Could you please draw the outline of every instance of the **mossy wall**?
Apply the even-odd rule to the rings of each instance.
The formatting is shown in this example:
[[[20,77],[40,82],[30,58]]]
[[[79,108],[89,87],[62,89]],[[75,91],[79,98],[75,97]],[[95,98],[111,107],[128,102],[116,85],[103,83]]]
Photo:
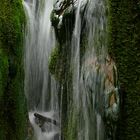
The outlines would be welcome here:
[[[24,80],[23,59],[23,30],[25,19],[24,13],[21,0],[0,0],[0,140],[25,140],[25,137],[27,128],[27,117],[26,102],[24,94]]]
[[[109,0],[109,51],[116,62],[119,75],[119,79],[121,88],[121,97],[122,102],[121,107],[121,112],[120,119],[118,123],[118,127],[117,140],[140,140],[140,46],[139,42],[140,36],[140,1],[138,0],[123,0],[119,1],[113,0]]]

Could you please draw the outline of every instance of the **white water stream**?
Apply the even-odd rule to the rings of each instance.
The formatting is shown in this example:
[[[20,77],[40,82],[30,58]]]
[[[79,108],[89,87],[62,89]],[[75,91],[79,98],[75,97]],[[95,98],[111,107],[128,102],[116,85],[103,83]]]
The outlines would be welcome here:
[[[59,134],[60,132],[59,125],[56,126],[50,123],[37,124],[35,120],[35,118],[34,113],[38,113],[44,116],[44,117],[48,117],[55,120],[59,123],[59,109],[58,105],[57,88],[57,84],[54,78],[50,75],[48,66],[50,54],[52,50],[55,46],[55,38],[53,28],[51,27],[50,16],[51,13],[53,8],[53,0],[25,0],[23,4],[25,9],[27,19],[27,27],[25,35],[25,93],[27,97],[28,101],[29,117],[33,127],[34,127],[34,136],[36,140],[59,140]]]
[[[113,68],[116,74],[116,70],[115,65],[108,55],[107,48],[107,9],[107,1],[103,0],[77,0],[77,7],[75,25],[72,41],[72,53],[71,57],[72,61],[71,61],[73,77],[73,103],[70,112],[79,112],[77,123],[77,130],[73,130],[77,132],[77,140],[106,140],[110,139],[113,140],[112,136],[111,136],[114,132],[114,128],[112,128],[111,123],[113,122],[106,120],[105,124],[103,119],[111,117],[111,112],[107,117],[106,113],[109,107],[112,111],[111,102],[109,106],[109,102],[112,100],[107,96],[111,96],[114,91],[115,94],[112,96],[117,96],[118,92],[115,93],[114,75],[112,74]],[[81,34],[83,30],[86,37],[85,44],[85,54],[81,59],[81,55],[80,46],[82,41]],[[84,3],[86,2],[84,14],[82,12]],[[85,29],[82,29],[82,23],[85,22]],[[110,63],[108,62],[108,58],[112,62]],[[116,104],[115,102],[112,103]]]

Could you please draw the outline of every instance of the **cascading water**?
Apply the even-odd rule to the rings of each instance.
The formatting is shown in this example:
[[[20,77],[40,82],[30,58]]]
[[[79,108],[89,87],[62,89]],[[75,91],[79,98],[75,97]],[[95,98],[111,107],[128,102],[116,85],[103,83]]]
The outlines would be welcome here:
[[[53,29],[51,26],[50,17],[51,12],[53,8],[53,0],[25,0],[24,3],[25,10],[27,17],[27,27],[25,37],[25,89],[25,93],[27,97],[29,111],[29,117],[33,127],[34,127],[34,135],[35,139],[40,140],[59,140],[59,113],[57,93],[57,84],[54,78],[50,75],[48,65],[51,51],[55,45],[55,38],[54,34]],[[46,122],[49,120],[45,121],[44,117],[51,119],[50,123]],[[57,123],[57,125],[52,123],[54,119]],[[36,112],[39,115],[35,115]]]
[[[82,61],[80,83],[81,88],[82,86],[81,95],[82,107],[81,112],[82,110],[83,119],[86,120],[81,126],[85,125],[84,131],[83,129],[84,135],[84,140],[93,140],[91,139],[98,140],[104,140],[104,125],[102,120],[102,116],[104,108],[103,107],[104,87],[104,77],[105,73],[103,68],[102,65],[105,65],[105,59],[107,55],[106,46],[107,48],[106,39],[107,39],[106,34],[106,28],[107,24],[106,19],[106,12],[105,1],[103,0],[96,0],[92,1],[89,1],[84,17],[86,21],[86,30],[85,30],[87,38],[87,46],[86,51],[84,57]]]
[[[107,3],[103,0],[91,0],[87,1],[83,0],[79,0],[77,5],[75,26],[73,34],[72,45],[72,60],[71,65],[72,63],[73,83],[73,100],[74,108],[72,104],[72,110],[79,113],[77,124],[77,140],[111,140],[115,139],[115,133],[116,127],[113,123],[117,120],[119,108],[119,96],[117,84],[117,74],[115,65],[113,61],[110,57],[107,52],[107,18],[106,14],[107,10]],[[86,45],[84,56],[81,59],[80,45],[82,41],[81,39],[82,29],[82,22],[85,22],[85,28],[83,32],[86,37],[85,43]],[[83,11],[83,5],[85,6]]]
[[[53,0],[26,0],[24,3],[25,11],[28,18],[26,35],[25,38],[26,42],[25,57],[25,93],[28,99],[29,113],[30,120],[34,128],[35,134],[35,139],[40,140],[60,140],[60,128],[63,130],[65,126],[64,122],[68,123],[66,130],[68,133],[68,139],[81,140],[114,140],[115,138],[116,125],[115,125],[118,115],[119,99],[117,79],[117,73],[114,61],[112,60],[107,51],[107,18],[106,14],[107,10],[107,2],[103,0],[57,0],[53,11]],[[59,44],[59,48],[62,54],[59,58],[66,60],[67,65],[60,64],[60,72],[58,67],[58,79],[62,82],[60,86],[61,91],[60,104],[58,106],[58,97],[57,93],[59,90],[55,79],[50,75],[48,65],[49,57],[56,41],[50,20],[50,15],[52,11],[54,23],[52,22],[58,37],[56,42]],[[70,12],[72,11],[71,18],[76,17],[71,21],[68,17]],[[61,37],[61,32],[67,33]],[[66,67],[70,70],[64,70],[64,73],[61,74]],[[44,123],[46,121],[50,121],[50,124]],[[64,51],[71,50],[70,52],[65,53]],[[59,62],[65,62],[57,60],[56,64]],[[63,80],[60,77],[64,75]],[[59,119],[59,112],[61,117]],[[73,29],[73,32],[69,31]],[[68,82],[72,80],[72,83]],[[42,118],[40,119],[40,113]],[[65,119],[63,118],[67,115]],[[46,120],[42,122],[41,120]]]

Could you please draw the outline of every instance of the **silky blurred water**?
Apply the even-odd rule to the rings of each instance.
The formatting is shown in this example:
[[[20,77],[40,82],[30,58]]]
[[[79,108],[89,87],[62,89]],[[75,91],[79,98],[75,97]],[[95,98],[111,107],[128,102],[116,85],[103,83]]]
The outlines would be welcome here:
[[[103,67],[106,63],[107,51],[107,35],[106,31],[107,27],[107,22],[105,0],[91,0],[87,1],[83,0],[79,0],[77,2],[78,8],[77,6],[76,17],[75,26],[73,34],[72,43],[72,58],[71,64],[73,76],[73,104],[71,108],[74,111],[79,113],[77,124],[77,140],[104,140],[105,136],[104,135],[105,131],[104,124],[102,119],[104,107],[104,84],[105,72]],[[85,43],[86,47],[83,58],[81,58],[81,54],[80,47],[82,41],[81,38],[81,34],[83,30],[85,34],[86,38]],[[83,20],[85,23],[85,29],[81,29]],[[82,11],[84,8],[85,10],[83,15]]]
[[[25,93],[27,98],[28,106],[28,110],[31,112],[41,112],[45,116],[53,112],[55,114],[55,118],[58,122],[59,120],[59,110],[58,103],[57,88],[57,84],[54,78],[50,75],[48,66],[49,64],[49,58],[52,50],[55,46],[55,37],[53,29],[51,25],[50,16],[51,12],[52,12],[54,0],[27,0],[23,2],[27,19],[27,25],[25,35]],[[56,139],[55,135],[59,133],[59,125],[57,129],[52,125],[51,124],[44,126],[46,128],[46,132],[42,132],[38,125],[34,122],[35,117],[33,113],[29,113],[29,117],[32,124],[34,128],[35,136],[36,140],[59,140],[59,137]],[[44,112],[49,112],[45,115]]]

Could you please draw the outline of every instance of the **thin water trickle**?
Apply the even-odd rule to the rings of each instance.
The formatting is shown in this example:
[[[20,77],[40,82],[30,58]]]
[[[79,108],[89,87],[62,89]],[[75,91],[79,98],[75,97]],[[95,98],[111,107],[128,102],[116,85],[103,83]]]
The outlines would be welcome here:
[[[72,50],[71,55],[72,53],[71,59],[71,63],[73,71],[73,78],[72,76],[73,82],[73,97],[74,95],[73,99],[75,100],[74,103],[75,104],[80,103],[76,101],[79,100],[79,81],[80,65],[80,43],[81,27],[81,21],[80,10],[82,9],[80,9],[82,1],[83,0],[79,0],[77,3],[77,5],[76,18],[75,25],[73,33],[72,42],[71,41]]]

